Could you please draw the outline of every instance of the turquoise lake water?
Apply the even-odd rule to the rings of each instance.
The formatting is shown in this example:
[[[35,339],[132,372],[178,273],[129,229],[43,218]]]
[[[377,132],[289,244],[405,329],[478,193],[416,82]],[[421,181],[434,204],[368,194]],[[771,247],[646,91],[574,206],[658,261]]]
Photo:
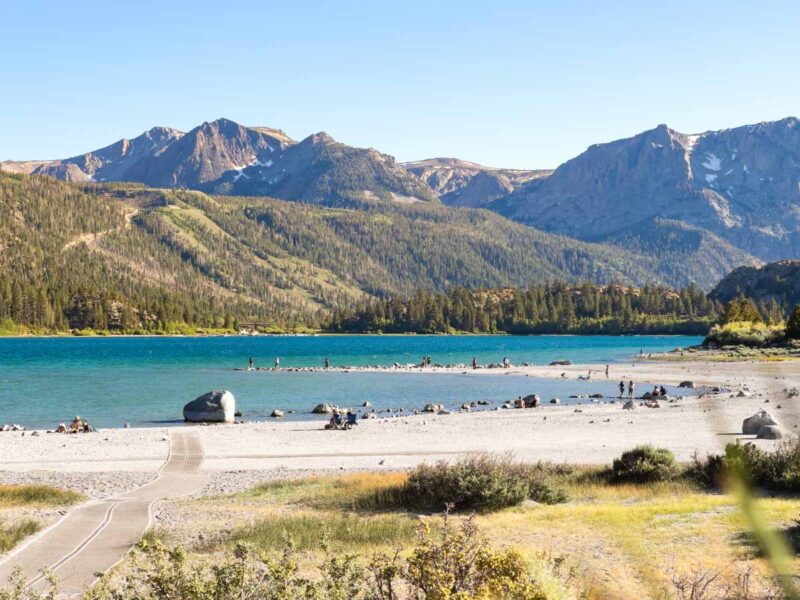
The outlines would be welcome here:
[[[182,405],[212,388],[232,390],[245,420],[264,419],[276,408],[299,411],[289,418],[313,418],[307,413],[320,401],[355,407],[368,400],[377,408],[420,408],[430,401],[454,407],[468,401],[487,400],[496,403],[537,392],[545,401],[555,396],[566,402],[569,395],[601,392],[613,396],[618,382],[612,380],[587,383],[500,375],[243,371],[252,355],[257,366],[270,367],[278,356],[282,367],[321,366],[326,356],[333,367],[419,363],[423,355],[429,355],[436,364],[468,364],[474,355],[480,363],[499,363],[506,355],[515,364],[526,362],[542,365],[561,358],[578,363],[613,363],[627,360],[641,353],[659,352],[698,344],[702,338],[679,336],[396,336],[245,337],[234,336],[202,338],[117,338],[0,338],[0,423],[19,423],[29,428],[50,428],[79,414],[98,427],[180,424]],[[640,382],[639,391],[649,382]]]

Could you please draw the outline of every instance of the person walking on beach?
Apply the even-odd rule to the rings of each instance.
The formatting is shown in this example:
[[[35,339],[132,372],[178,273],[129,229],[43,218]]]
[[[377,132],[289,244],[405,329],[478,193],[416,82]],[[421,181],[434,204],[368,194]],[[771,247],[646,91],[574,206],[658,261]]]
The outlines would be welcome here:
[[[628,398],[632,399],[634,397],[635,385],[633,381],[631,380],[628,385]]]
[[[620,381],[619,386],[620,393],[619,396],[620,399],[623,398],[625,389],[625,385],[624,381]]]
[[[609,365],[606,365],[605,368],[605,375],[608,380],[609,377]]]
[[[280,359],[281,358],[277,357],[275,359],[275,369],[281,368],[280,367]]]
[[[254,368],[254,360],[252,356],[250,356],[249,361],[249,370],[253,370]]]
[[[329,361],[328,357],[325,357],[324,362],[324,369],[328,369],[329,367]]]
[[[477,369],[477,362],[476,357],[473,356],[472,359],[472,367],[473,369]]]

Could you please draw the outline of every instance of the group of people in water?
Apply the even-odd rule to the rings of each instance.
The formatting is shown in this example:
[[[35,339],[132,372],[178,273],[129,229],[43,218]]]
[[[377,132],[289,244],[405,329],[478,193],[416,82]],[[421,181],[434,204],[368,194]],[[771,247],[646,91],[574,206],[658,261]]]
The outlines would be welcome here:
[[[650,395],[652,398],[665,397],[669,395],[666,389],[663,385],[655,385]],[[627,383],[627,398],[632,399],[635,397],[635,384],[632,380]],[[625,393],[626,385],[624,381],[619,381],[619,392],[620,390],[619,398],[623,398]]]

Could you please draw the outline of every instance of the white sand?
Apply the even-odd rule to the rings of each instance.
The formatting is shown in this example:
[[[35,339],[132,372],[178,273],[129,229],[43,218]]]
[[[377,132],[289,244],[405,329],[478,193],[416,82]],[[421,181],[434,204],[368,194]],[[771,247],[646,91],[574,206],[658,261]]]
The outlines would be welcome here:
[[[621,403],[545,406],[535,409],[486,411],[462,414],[409,416],[361,420],[358,427],[350,431],[324,431],[325,416],[310,422],[279,421],[197,427],[206,448],[205,470],[236,479],[236,471],[249,480],[258,471],[396,469],[472,451],[513,452],[520,460],[604,464],[635,444],[649,443],[671,449],[680,461],[690,460],[693,454],[715,452],[737,438],[742,419],[766,407],[792,432],[800,421],[800,400],[788,398],[783,389],[800,386],[800,363],[718,363],[696,362],[648,362],[611,366],[610,378],[673,384],[689,378],[697,384],[716,385],[748,390],[748,397],[731,397],[727,394],[662,403],[662,408],[624,411]],[[99,433],[81,435],[0,433],[0,480],[19,478],[12,472],[35,472],[46,481],[48,472],[115,473],[136,473],[135,480],[144,472],[155,472],[167,457],[169,429],[165,428],[103,430]],[[560,377],[564,371],[572,379],[593,369],[595,378],[604,378],[604,365],[512,368],[508,376]],[[477,370],[475,385],[480,386],[481,375],[498,370]],[[446,372],[427,368],[426,372]]]

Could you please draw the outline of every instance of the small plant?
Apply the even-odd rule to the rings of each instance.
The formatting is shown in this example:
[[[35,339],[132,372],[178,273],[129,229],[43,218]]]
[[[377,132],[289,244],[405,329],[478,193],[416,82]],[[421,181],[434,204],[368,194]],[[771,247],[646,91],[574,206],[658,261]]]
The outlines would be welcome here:
[[[647,483],[663,481],[667,481],[674,478],[680,474],[680,467],[676,462],[673,454],[668,450],[647,445],[643,445],[624,452],[621,456],[613,461],[610,480],[619,483]]]

